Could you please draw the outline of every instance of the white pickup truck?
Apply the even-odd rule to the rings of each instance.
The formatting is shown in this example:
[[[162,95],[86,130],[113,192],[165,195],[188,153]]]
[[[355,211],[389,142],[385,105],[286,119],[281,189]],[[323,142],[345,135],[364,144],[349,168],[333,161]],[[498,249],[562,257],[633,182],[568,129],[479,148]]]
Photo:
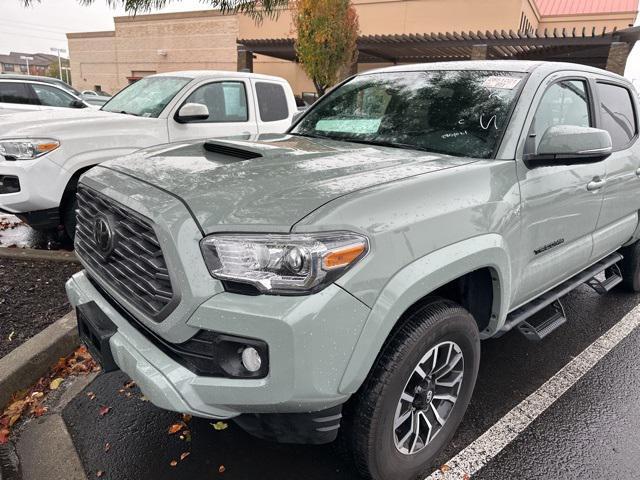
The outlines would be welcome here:
[[[223,71],[190,71],[160,74],[147,77],[123,89],[99,110],[81,109],[52,110],[13,114],[0,118],[0,212],[15,214],[35,229],[46,230],[63,225],[68,236],[73,237],[75,229],[76,189],[79,176],[97,164],[150,146],[199,138],[250,135],[261,133],[282,133],[290,126],[297,107],[291,87],[284,79],[259,74]]]

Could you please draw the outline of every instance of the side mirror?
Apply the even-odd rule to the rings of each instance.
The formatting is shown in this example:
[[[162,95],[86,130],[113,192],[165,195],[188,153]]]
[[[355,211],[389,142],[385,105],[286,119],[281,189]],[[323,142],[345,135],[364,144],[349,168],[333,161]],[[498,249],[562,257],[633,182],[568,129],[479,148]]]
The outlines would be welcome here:
[[[208,119],[209,115],[209,111],[207,106],[203,104],[195,103],[187,103],[182,106],[176,114],[175,119],[178,123],[186,123],[195,121],[204,120]]]
[[[71,103],[71,107],[74,108],[86,108],[87,106],[82,100],[78,99],[76,99]]]
[[[534,154],[525,155],[524,161],[530,166],[541,166],[568,165],[584,163],[593,163],[607,158],[612,152],[612,143],[610,135],[607,131],[595,128],[565,125],[551,126],[545,131]]]
[[[305,110],[299,110],[293,114],[292,119],[292,124],[294,123],[303,115],[304,111]]]

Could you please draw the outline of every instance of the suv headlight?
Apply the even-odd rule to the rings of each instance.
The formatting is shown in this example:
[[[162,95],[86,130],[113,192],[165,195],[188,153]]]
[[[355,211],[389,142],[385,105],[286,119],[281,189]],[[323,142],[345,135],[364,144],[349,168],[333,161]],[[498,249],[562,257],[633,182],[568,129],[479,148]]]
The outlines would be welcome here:
[[[201,241],[201,249],[207,266],[212,276],[217,279],[253,285],[262,293],[286,295],[307,294],[317,292],[334,281],[365,256],[369,248],[368,239],[364,236],[349,232],[329,232],[313,234],[212,234]]]
[[[10,139],[0,140],[0,156],[4,156],[6,160],[32,160],[58,148],[60,144],[58,140],[47,138],[34,138],[32,139]]]

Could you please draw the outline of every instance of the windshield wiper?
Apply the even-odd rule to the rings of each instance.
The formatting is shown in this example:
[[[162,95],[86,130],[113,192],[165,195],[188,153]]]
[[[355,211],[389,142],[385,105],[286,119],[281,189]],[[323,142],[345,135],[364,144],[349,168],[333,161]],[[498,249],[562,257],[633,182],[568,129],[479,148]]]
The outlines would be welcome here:
[[[120,110],[122,111],[118,111],[117,113],[130,115],[135,116],[140,116],[137,114],[132,112],[128,112],[124,110]]]
[[[395,148],[415,150],[422,151],[429,151],[422,147],[416,145],[387,141],[366,140],[347,138],[343,140],[354,143],[356,143],[377,146],[390,147]]]

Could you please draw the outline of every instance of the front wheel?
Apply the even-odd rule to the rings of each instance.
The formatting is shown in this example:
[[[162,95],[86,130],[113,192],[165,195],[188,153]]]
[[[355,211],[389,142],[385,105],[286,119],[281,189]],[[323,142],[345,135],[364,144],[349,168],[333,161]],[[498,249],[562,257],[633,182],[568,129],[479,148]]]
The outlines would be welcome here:
[[[477,325],[470,313],[451,301],[436,299],[409,316],[386,344],[366,382],[346,408],[342,432],[344,445],[353,456],[359,470],[365,477],[377,480],[408,480],[427,474],[435,458],[448,443],[462,420],[474,388],[480,360],[480,343]]]
[[[65,232],[68,238],[73,242],[75,238],[75,233],[77,221],[76,217],[77,203],[77,199],[75,193],[73,193],[72,196],[69,196],[64,203],[62,209],[62,220]]]

